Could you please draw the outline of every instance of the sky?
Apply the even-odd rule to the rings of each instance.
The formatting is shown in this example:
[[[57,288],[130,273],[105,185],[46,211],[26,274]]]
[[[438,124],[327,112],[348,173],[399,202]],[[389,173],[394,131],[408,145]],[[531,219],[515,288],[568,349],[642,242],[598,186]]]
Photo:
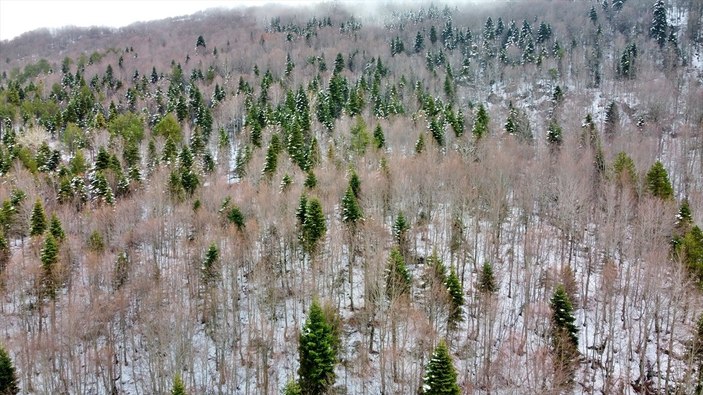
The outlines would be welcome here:
[[[262,5],[266,3],[301,4],[320,2],[313,0],[269,0],[265,1],[247,0],[122,0],[0,0],[0,41],[12,39],[26,32],[41,28],[56,28],[66,26],[75,26],[84,27],[97,26],[120,27],[133,23],[192,14],[199,11],[211,8]]]

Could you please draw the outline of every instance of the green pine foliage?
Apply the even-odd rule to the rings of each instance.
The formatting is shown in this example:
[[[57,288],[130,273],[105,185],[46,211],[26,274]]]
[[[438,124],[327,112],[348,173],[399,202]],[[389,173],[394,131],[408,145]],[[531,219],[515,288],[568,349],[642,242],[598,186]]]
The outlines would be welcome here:
[[[498,288],[493,272],[493,268],[491,262],[485,262],[482,268],[481,275],[480,273],[478,288],[480,292],[487,294],[492,294],[497,292]]]
[[[40,257],[42,268],[42,287],[45,295],[52,299],[55,297],[56,291],[56,282],[59,248],[57,241],[50,233],[45,239],[43,246],[40,251]]]
[[[385,138],[385,136],[382,128],[380,124],[377,124],[377,125],[374,130],[373,136],[374,142],[374,146],[378,149],[382,149],[384,148],[386,143]]]
[[[657,0],[653,7],[653,16],[650,31],[650,37],[656,41],[660,48],[663,48],[667,40],[668,32],[667,14],[666,7],[663,0]]]
[[[341,206],[341,211],[342,221],[347,224],[351,226],[355,226],[357,222],[363,218],[363,213],[356,196],[355,196],[352,185],[350,185],[344,195],[342,199]]]
[[[423,380],[422,393],[425,395],[460,395],[461,391],[457,383],[457,373],[450,355],[448,347],[444,340],[440,340],[439,344],[435,349],[427,366]]]
[[[575,324],[575,320],[572,303],[563,285],[558,285],[554,291],[550,301],[550,305],[552,313],[552,341],[555,364],[558,368],[571,371],[570,367],[575,364],[578,353],[578,329]]]
[[[333,386],[336,378],[334,368],[337,362],[337,356],[335,351],[333,329],[318,302],[314,300],[311,305],[308,317],[299,337],[299,370],[298,368],[300,393],[304,395],[323,395]]]
[[[19,393],[18,380],[14,366],[9,354],[4,347],[0,344],[0,395],[15,395]]]
[[[177,372],[173,379],[173,382],[171,391],[171,395],[186,395],[187,393],[184,384],[180,375]]]
[[[219,276],[219,269],[218,265],[220,254],[216,244],[213,241],[208,248],[205,254],[202,265],[202,270],[203,278],[206,284],[211,283],[216,280]]]
[[[62,242],[65,238],[65,234],[61,222],[54,212],[50,220],[49,228],[49,232],[58,242]]]
[[[38,236],[42,235],[45,231],[47,227],[47,220],[42,203],[38,198],[35,202],[30,219],[30,236]]]
[[[446,279],[446,286],[450,296],[450,301],[451,301],[448,321],[450,328],[456,328],[456,325],[463,320],[464,293],[458,276],[454,267],[452,267]]]
[[[304,220],[302,224],[302,235],[303,247],[308,254],[314,254],[317,250],[320,241],[325,235],[327,230],[326,225],[326,220],[319,199],[314,197],[307,200],[304,213]]]
[[[302,395],[302,390],[298,382],[294,380],[290,380],[286,385],[283,390],[283,395]]]
[[[547,135],[547,142],[551,145],[556,147],[560,146],[563,140],[562,131],[561,127],[559,125],[555,120],[551,120],[548,126]]]
[[[488,133],[489,117],[487,112],[483,104],[480,104],[476,113],[472,129],[472,133],[477,141],[482,138]]]
[[[411,276],[406,266],[405,261],[398,248],[394,246],[390,253],[385,276],[386,282],[386,295],[390,300],[394,300],[402,296],[409,296],[411,288],[412,282]]]
[[[672,199],[674,194],[673,188],[669,180],[668,174],[661,161],[656,161],[649,170],[646,175],[647,188],[651,195],[658,198],[666,200],[668,199]]]

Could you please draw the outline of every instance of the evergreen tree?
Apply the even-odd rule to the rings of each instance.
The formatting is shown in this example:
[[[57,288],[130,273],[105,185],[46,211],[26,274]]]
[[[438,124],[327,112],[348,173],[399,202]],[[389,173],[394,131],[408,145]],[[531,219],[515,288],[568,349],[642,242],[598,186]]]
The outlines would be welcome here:
[[[50,222],[49,228],[49,232],[59,243],[65,239],[65,234],[61,222],[54,212],[51,217]]]
[[[424,150],[425,146],[424,133],[421,132],[415,145],[415,150],[416,154],[420,154],[425,151]]]
[[[490,294],[497,292],[498,288],[494,277],[492,264],[489,262],[485,262],[482,268],[481,274],[480,274],[478,287],[479,291],[483,293]]]
[[[443,339],[439,343],[435,349],[427,367],[423,381],[422,393],[425,395],[459,395],[461,392],[457,382],[457,373],[455,368],[446,343]]]
[[[317,179],[314,172],[311,170],[306,173],[306,177],[304,181],[304,187],[310,190],[314,189],[317,185]]]
[[[355,226],[357,222],[363,218],[363,214],[362,210],[354,193],[351,184],[342,199],[341,208],[342,221],[347,224],[353,227]]]
[[[184,384],[181,378],[180,374],[176,373],[174,377],[172,386],[171,395],[187,395]]]
[[[420,31],[418,31],[415,38],[414,51],[416,53],[421,53],[424,48],[424,37]]]
[[[635,43],[630,43],[632,44],[627,45],[621,54],[620,61],[617,65],[617,74],[622,78],[630,79],[634,79],[636,74],[636,61],[638,53],[637,47]]]
[[[608,136],[612,137],[616,130],[617,126],[619,122],[619,117],[618,108],[615,101],[611,101],[608,106],[606,110],[605,118],[604,133]]]
[[[673,190],[666,170],[661,162],[657,161],[649,170],[646,176],[648,191],[654,196],[663,199],[668,199],[673,198]]]
[[[47,220],[42,203],[38,198],[35,202],[30,219],[30,236],[39,236],[43,234],[47,227]]]
[[[658,44],[662,49],[666,43],[667,37],[667,33],[668,27],[667,20],[666,7],[663,0],[657,0],[653,7],[653,17],[651,26],[650,31],[650,37],[654,39]]]
[[[562,134],[562,130],[556,120],[551,120],[548,127],[547,136],[547,141],[549,144],[557,147],[561,145],[563,139]]]
[[[239,207],[233,206],[227,210],[227,221],[230,223],[235,225],[240,231],[244,229],[245,225],[245,220],[244,216]]]
[[[437,41],[438,37],[437,35],[437,31],[434,25],[430,28],[429,36],[431,44],[434,45]]]
[[[333,333],[333,329],[318,303],[315,299],[311,305],[308,317],[299,338],[299,358],[300,366],[298,370],[299,378],[300,393],[306,395],[323,395],[334,384],[336,377],[334,371],[334,367],[337,362],[337,358],[334,345],[335,341]]]
[[[573,314],[573,309],[571,301],[563,285],[558,285],[555,290],[550,301],[550,305],[552,313],[552,338],[555,363],[558,369],[570,372],[573,365],[578,354],[578,329],[575,324],[575,318]]]
[[[302,237],[304,249],[310,254],[314,254],[317,250],[318,244],[327,231],[325,218],[320,201],[316,198],[309,199],[306,199],[306,204],[304,214],[304,220],[302,224]]]
[[[299,383],[293,380],[290,380],[286,385],[283,390],[283,395],[302,395],[302,390],[300,387]]]
[[[403,295],[409,295],[411,288],[411,276],[406,266],[405,261],[398,248],[397,247],[393,247],[390,253],[386,271],[386,294],[391,301]]]
[[[410,225],[402,212],[399,212],[393,225],[392,230],[393,236],[398,247],[403,251],[406,247],[408,242],[407,237],[407,233],[410,229]]]
[[[219,250],[214,242],[208,247],[208,250],[206,251],[202,266],[202,271],[204,282],[207,284],[211,283],[218,278],[218,269],[217,265],[219,261]]]
[[[14,395],[19,394],[18,381],[13,363],[8,353],[2,345],[0,345],[0,395]]]
[[[52,299],[55,297],[56,285],[55,270],[58,263],[58,255],[59,251],[57,242],[50,233],[46,238],[43,246],[40,252],[40,258],[42,266],[42,285],[44,294]]]
[[[382,128],[380,124],[379,124],[375,127],[373,135],[374,143],[374,144],[377,149],[381,149],[384,148],[385,144],[385,137]]]
[[[595,6],[592,6],[589,12],[589,18],[594,25],[597,24],[598,18],[597,12],[596,11]]]
[[[480,104],[476,114],[472,130],[472,132],[477,141],[479,140],[488,133],[488,129],[489,119],[487,112],[483,104]]]
[[[452,267],[446,281],[446,286],[451,299],[451,308],[448,319],[449,328],[455,328],[458,322],[463,321],[463,314],[464,296],[463,289],[459,280],[458,276],[454,267]]]
[[[0,228],[0,277],[1,277],[9,261],[11,255],[10,250],[9,244],[4,231]]]
[[[276,171],[277,167],[277,160],[278,156],[276,147],[272,144],[269,144],[266,155],[265,160],[265,164],[262,173],[269,181],[272,178]]]
[[[205,48],[206,46],[205,40],[204,39],[202,35],[199,35],[196,42],[196,48],[201,47]]]

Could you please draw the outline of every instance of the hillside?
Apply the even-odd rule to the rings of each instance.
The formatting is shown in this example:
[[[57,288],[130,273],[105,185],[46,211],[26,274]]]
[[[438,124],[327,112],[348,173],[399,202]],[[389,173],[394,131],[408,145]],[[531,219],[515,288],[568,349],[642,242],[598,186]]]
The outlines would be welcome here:
[[[318,6],[216,10],[120,28],[39,30],[0,44],[0,321],[0,393],[6,360],[12,362],[20,394],[169,394],[181,385],[189,394],[431,394],[450,381],[464,394],[693,394],[703,386],[703,177],[703,34],[703,2],[692,0],[628,0],[600,1],[524,0],[480,5],[465,3],[350,8],[334,2]]]

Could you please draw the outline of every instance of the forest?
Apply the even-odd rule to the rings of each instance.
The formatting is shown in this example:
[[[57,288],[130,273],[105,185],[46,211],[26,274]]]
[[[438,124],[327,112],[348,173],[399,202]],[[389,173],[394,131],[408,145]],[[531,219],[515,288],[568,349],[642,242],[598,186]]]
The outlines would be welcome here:
[[[187,16],[113,27],[37,29],[0,45],[0,394],[703,394],[703,142],[703,2],[696,0],[512,0],[491,2],[349,4],[332,2],[309,6],[271,6],[208,10]]]

